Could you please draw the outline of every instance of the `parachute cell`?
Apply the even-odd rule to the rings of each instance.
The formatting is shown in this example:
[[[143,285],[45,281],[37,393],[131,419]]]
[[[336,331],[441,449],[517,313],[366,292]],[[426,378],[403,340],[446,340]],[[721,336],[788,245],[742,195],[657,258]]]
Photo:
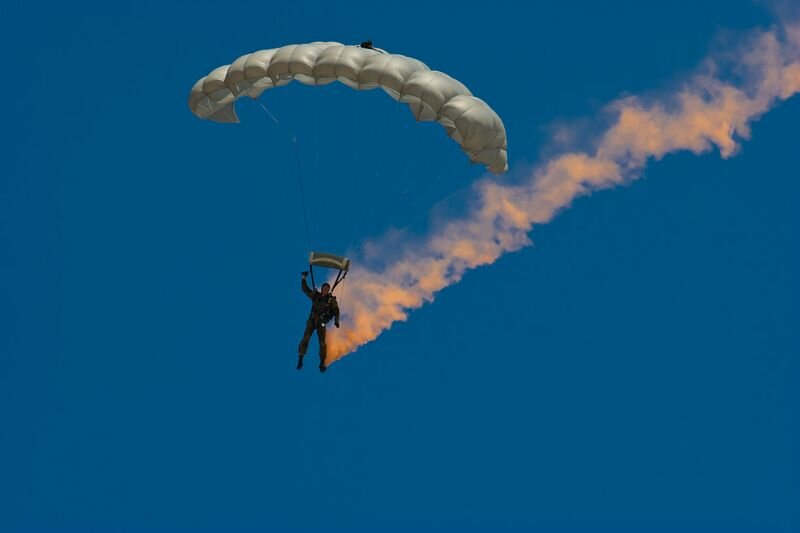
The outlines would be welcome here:
[[[450,137],[460,145],[472,162],[486,165],[491,172],[499,174],[507,170],[507,146],[505,130],[501,119],[485,102],[473,96],[466,86],[444,73],[432,70],[420,61],[405,56],[387,53],[379,49],[349,46],[333,42],[315,42],[310,44],[292,45],[243,55],[230,65],[219,67],[196,82],[191,91],[188,103],[191,110],[198,117],[224,123],[239,122],[234,106],[236,99],[246,96],[256,99],[266,90],[282,86],[295,80],[308,85],[324,85],[337,80],[357,90],[381,88],[396,100],[407,104],[418,121],[437,121],[444,127]]]

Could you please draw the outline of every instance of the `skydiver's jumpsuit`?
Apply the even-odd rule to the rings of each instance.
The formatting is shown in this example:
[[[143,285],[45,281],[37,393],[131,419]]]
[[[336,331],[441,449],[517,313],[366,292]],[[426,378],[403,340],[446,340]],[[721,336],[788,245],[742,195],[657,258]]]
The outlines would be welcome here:
[[[332,317],[337,322],[339,321],[340,311],[335,296],[329,292],[326,296],[318,291],[312,291],[303,277],[301,285],[302,290],[312,301],[312,306],[311,310],[302,339],[298,347],[298,354],[301,360],[304,356],[307,350],[308,344],[313,333],[316,330],[319,343],[319,349],[320,365],[325,366],[327,349],[325,337],[326,335],[325,323]]]

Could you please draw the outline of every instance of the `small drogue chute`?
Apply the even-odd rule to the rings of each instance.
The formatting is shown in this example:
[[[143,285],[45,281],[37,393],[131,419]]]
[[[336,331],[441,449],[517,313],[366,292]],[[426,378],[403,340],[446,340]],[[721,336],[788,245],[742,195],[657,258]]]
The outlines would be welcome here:
[[[350,259],[346,257],[323,252],[310,252],[309,261],[309,270],[312,282],[312,289],[316,291],[313,266],[339,270],[331,289],[331,293],[345,279],[349,269],[350,263]]]

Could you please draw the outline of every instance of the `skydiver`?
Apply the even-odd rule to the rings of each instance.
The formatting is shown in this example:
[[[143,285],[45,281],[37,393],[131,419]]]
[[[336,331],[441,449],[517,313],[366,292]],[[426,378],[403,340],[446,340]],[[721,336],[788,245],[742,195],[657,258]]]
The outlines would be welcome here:
[[[303,336],[298,347],[298,358],[297,369],[300,370],[303,366],[303,360],[311,337],[316,330],[319,343],[320,372],[325,372],[327,368],[326,363],[326,353],[327,349],[325,337],[326,332],[325,327],[332,318],[336,327],[340,327],[340,311],[335,297],[330,291],[330,284],[326,282],[321,287],[321,291],[314,291],[307,285],[306,278],[309,273],[305,270],[302,274],[301,287],[303,291],[312,301],[312,305]]]

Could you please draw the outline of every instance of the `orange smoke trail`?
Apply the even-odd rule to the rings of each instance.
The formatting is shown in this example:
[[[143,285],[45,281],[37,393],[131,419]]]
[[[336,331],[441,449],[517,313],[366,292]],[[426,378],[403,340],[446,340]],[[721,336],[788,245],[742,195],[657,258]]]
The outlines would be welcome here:
[[[343,302],[343,329],[330,331],[329,354],[334,361],[375,339],[395,322],[405,320],[411,311],[433,300],[436,292],[459,281],[466,271],[495,262],[500,256],[531,244],[528,235],[534,225],[547,223],[576,197],[638,178],[647,162],[684,149],[699,154],[718,147],[723,158],[731,157],[738,148],[737,139],[747,139],[750,133],[749,124],[777,103],[800,92],[800,26],[788,26],[771,31],[754,33],[741,49],[735,67],[744,81],[736,85],[723,81],[717,73],[719,65],[711,60],[676,93],[656,102],[646,102],[636,97],[624,98],[608,106],[616,118],[599,138],[593,151],[563,153],[543,163],[520,185],[510,185],[487,179],[477,182],[473,188],[475,208],[464,217],[442,223],[414,247],[410,246],[392,263],[378,271],[356,266],[350,276],[347,297]],[[372,251],[397,246],[394,238],[391,243],[379,241],[368,243]]]

